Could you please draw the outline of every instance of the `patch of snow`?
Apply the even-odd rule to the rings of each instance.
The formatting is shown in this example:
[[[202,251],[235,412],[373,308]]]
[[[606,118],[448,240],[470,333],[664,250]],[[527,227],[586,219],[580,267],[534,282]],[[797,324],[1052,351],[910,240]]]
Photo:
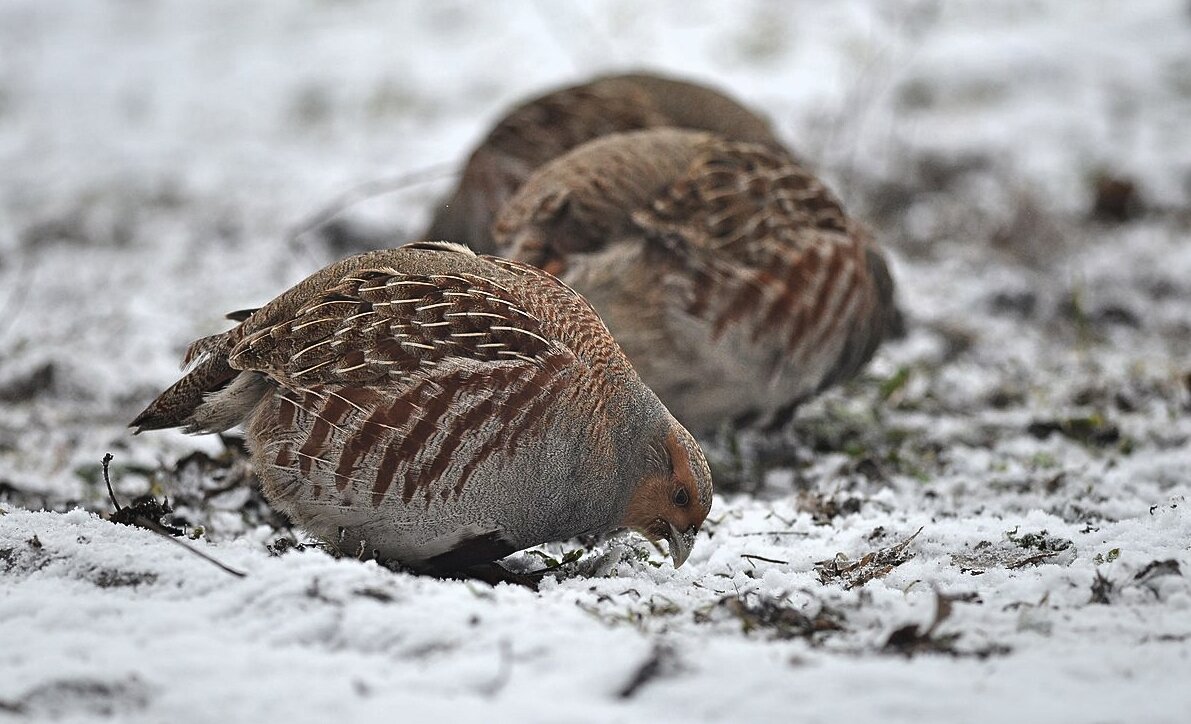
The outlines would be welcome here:
[[[0,12],[0,502],[0,702],[0,718],[382,721],[450,716],[495,721],[1184,721],[1191,704],[1191,319],[1191,134],[1191,14],[1182,0],[946,2],[597,2],[581,4],[324,2],[10,0]],[[361,181],[427,170],[436,178],[354,206],[344,215],[385,228],[397,244],[422,225],[450,178],[437,168],[458,161],[507,106],[548,87],[638,66],[704,79],[755,105],[872,225],[889,250],[911,333],[883,349],[865,378],[807,404],[792,427],[771,439],[742,438],[746,461],[711,441],[723,491],[687,565],[677,571],[637,537],[596,542],[533,591],[419,578],[307,548],[272,556],[280,531],[251,491],[235,487],[236,459],[219,440],[164,433],[131,437],[124,425],[176,375],[187,342],[225,328],[223,313],[260,303],[335,257],[314,234],[287,242],[289,232],[332,197]],[[238,579],[149,532],[100,519],[110,508],[97,461],[110,450],[117,495],[171,497],[200,549],[248,575]],[[1099,173],[1136,182],[1142,216],[1121,225],[1087,219]],[[509,565],[538,569],[541,557],[521,552]],[[578,544],[542,548],[555,559]]]

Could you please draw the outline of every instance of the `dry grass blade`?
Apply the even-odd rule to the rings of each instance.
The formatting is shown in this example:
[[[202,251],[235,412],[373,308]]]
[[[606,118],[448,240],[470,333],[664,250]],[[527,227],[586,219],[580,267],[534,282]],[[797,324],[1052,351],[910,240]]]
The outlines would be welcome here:
[[[935,591],[935,611],[932,621],[924,630],[916,624],[906,624],[893,631],[882,648],[883,652],[903,655],[909,657],[923,653],[940,653],[955,657],[972,656],[983,659],[993,655],[1004,655],[1011,650],[1002,644],[992,644],[972,650],[961,650],[955,647],[962,634],[958,633],[939,634],[938,629],[952,615],[954,601],[964,601],[965,597],[949,596]]]
[[[295,225],[285,236],[291,244],[305,234],[326,224],[351,207],[365,200],[420,184],[448,177],[454,174],[454,163],[442,163],[397,176],[375,179],[360,183],[344,191],[325,205]]]
[[[171,511],[168,501],[160,504],[150,496],[144,496],[136,501],[131,506],[123,507],[118,502],[111,484],[109,468],[113,456],[109,451],[101,461],[103,478],[111,501],[116,511],[109,516],[110,522],[144,528],[181,547],[190,553],[203,559],[229,574],[241,578],[246,577],[246,573],[230,567],[211,556],[189,545],[175,537],[184,534],[181,530],[162,523],[160,519]]]
[[[664,645],[656,645],[647,659],[636,669],[628,682],[619,691],[617,696],[621,699],[629,699],[636,695],[640,689],[655,679],[665,674],[668,668],[672,668],[675,655],[672,649]]]
[[[840,613],[824,605],[811,616],[782,599],[768,596],[746,594],[725,596],[712,608],[725,610],[740,621],[742,631],[747,634],[756,631],[769,632],[775,639],[813,638],[820,632],[843,631],[843,618]],[[711,611],[697,614],[696,620],[709,620]]]
[[[832,559],[816,562],[815,567],[821,583],[842,582],[846,591],[861,586],[874,579],[883,577],[900,565],[913,558],[914,554],[908,551],[910,544],[922,531],[921,526],[915,533],[897,544],[868,553],[858,560],[852,561],[841,553]]]
[[[761,561],[775,564],[788,565],[788,561],[766,557],[754,554],[741,554],[740,557],[751,561]]]
[[[1031,555],[1011,562],[1005,565],[1007,569],[1016,569],[1024,567],[1028,565],[1036,564],[1059,555],[1055,552],[1042,552],[1037,554]]]

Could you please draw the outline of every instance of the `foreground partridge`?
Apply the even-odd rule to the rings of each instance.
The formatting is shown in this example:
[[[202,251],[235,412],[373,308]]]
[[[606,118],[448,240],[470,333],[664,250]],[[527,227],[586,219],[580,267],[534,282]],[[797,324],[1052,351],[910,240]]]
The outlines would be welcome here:
[[[609,136],[588,143],[541,167],[506,204],[492,227],[498,253],[551,271],[591,301],[644,380],[683,424],[698,432],[711,432],[727,422],[777,425],[785,422],[799,401],[858,372],[901,319],[893,300],[893,283],[881,253],[867,233],[846,215],[837,200],[817,179],[787,155],[766,145],[732,141],[711,134],[673,129],[656,129]]]
[[[196,341],[186,355],[191,370],[131,423],[139,431],[177,426],[196,433],[215,432],[243,423],[265,497],[297,524],[348,552],[367,551],[424,570],[449,571],[487,562],[540,543],[627,527],[668,541],[675,566],[683,563],[712,502],[711,476],[700,448],[639,378],[588,303],[554,277],[517,262],[478,256],[459,245],[429,242],[351,257],[321,270],[251,314],[231,331]]]
[[[556,90],[514,108],[495,125],[469,158],[455,192],[441,204],[423,238],[465,242],[478,251],[492,252],[490,224],[503,204],[539,166],[590,140],[618,132],[658,127],[676,127],[716,132],[728,138],[780,147],[767,122],[731,98],[715,90],[694,83],[648,74],[628,74],[599,78],[584,84]]]

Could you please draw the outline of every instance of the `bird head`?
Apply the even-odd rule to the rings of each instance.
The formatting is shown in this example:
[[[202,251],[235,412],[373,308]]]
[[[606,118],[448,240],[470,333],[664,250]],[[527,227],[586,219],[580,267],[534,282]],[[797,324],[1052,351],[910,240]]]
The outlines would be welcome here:
[[[668,424],[649,448],[646,472],[632,493],[622,526],[639,532],[653,540],[667,539],[669,552],[676,568],[682,565],[688,557],[700,527],[710,510],[712,502],[712,480],[709,467],[701,450],[689,432],[667,414]]]

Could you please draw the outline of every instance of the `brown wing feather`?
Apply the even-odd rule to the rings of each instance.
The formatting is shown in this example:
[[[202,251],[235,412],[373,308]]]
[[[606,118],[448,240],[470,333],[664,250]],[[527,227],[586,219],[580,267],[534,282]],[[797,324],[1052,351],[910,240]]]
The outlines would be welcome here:
[[[543,166],[502,209],[493,225],[493,235],[500,254],[557,272],[569,254],[596,252],[632,228],[632,210],[643,207],[686,171],[699,155],[702,146],[715,138],[702,133],[669,129],[613,135],[593,141]]]
[[[615,133],[669,124],[668,118],[655,108],[650,95],[634,82],[616,78],[608,78],[551,92],[519,105],[497,123],[484,141],[483,146],[508,158],[520,160],[529,172],[552,159],[592,139]]]
[[[756,144],[688,138],[687,142],[698,147],[701,154],[637,216],[638,224],[660,231],[689,230],[692,241],[709,250],[725,251],[743,263],[751,263],[757,251],[770,243],[773,234],[783,237],[772,241],[799,243],[789,234],[810,229],[849,233],[851,225],[838,199],[812,174],[785,155]]]
[[[231,331],[202,342],[198,365],[150,405],[132,424],[142,430],[182,425],[195,429],[195,412],[228,386],[240,371],[258,372],[286,387],[302,389],[318,385],[358,386],[410,382],[415,375],[453,357],[483,364],[501,361],[556,367],[583,349],[585,362],[595,361],[591,330],[607,332],[591,310],[566,287],[522,265],[495,264],[453,244],[422,244],[403,249],[365,254],[339,262],[306,279],[260,309]],[[570,295],[571,309],[583,309],[576,319],[561,318],[554,304]],[[608,338],[614,358],[624,356]],[[608,346],[597,351],[608,355]]]
[[[617,375],[636,375],[624,353],[590,302],[556,277],[538,268],[518,261],[496,257],[485,258],[517,276],[514,287],[518,295],[535,314],[543,326],[543,330],[560,341],[588,368],[596,372]]]
[[[250,333],[232,349],[228,360],[235,369],[261,371],[291,388],[330,384],[347,385],[374,384],[384,380],[407,381],[412,375],[454,356],[482,363],[513,359],[538,364],[551,352],[566,348],[546,336],[541,320],[527,310],[500,284],[473,274],[404,274],[394,268],[359,269],[332,284],[301,306],[288,318]]]
[[[725,94],[699,84],[646,73],[599,77],[585,84],[558,89],[518,105],[501,118],[469,158],[458,186],[449,200],[440,206],[425,237],[466,241],[482,251],[490,251],[494,242],[490,226],[503,206],[540,166],[596,138],[645,129],[667,127],[711,131],[732,139],[762,143],[776,149],[782,149],[767,121]]]
[[[593,85],[615,88],[622,84],[631,86],[648,97],[653,108],[666,119],[664,126],[706,131],[734,140],[763,144],[776,149],[783,149],[767,119],[715,88],[666,76],[644,73],[635,73],[598,80]]]
[[[732,396],[724,390],[738,383],[743,391],[735,401],[706,402],[723,408],[752,394],[759,405],[768,405],[765,387],[779,378],[786,401],[798,401],[829,384],[852,376],[868,360],[897,317],[892,282],[879,251],[827,187],[782,149],[678,129],[655,129],[615,135],[593,141],[541,167],[506,205],[493,228],[498,247],[506,255],[541,266],[573,282],[600,306],[644,377],[666,403],[681,409],[688,399],[700,398],[695,404]],[[683,365],[701,354],[705,372],[722,377],[702,382]]]
[[[561,89],[533,99],[514,108],[498,122],[468,159],[458,186],[450,199],[440,207],[425,234],[426,238],[465,241],[482,250],[490,250],[492,243],[489,227],[503,205],[538,167],[588,140],[613,133],[665,124],[666,118],[651,107],[648,95],[633,84],[621,81],[589,84]]]
[[[831,331],[834,319],[846,308],[853,294],[863,295],[866,306],[872,307],[872,282],[868,273],[867,238],[848,218],[837,198],[812,174],[786,156],[761,145],[715,140],[702,144],[702,153],[683,175],[632,216],[646,241],[669,254],[677,277],[686,281],[685,311],[710,323],[714,339],[732,324],[750,324],[753,340],[785,331],[789,350],[800,344],[814,344]]]
[[[838,199],[812,174],[785,155],[760,145],[716,140],[708,144],[688,171],[632,217],[648,244],[661,251],[685,313],[705,321],[713,342],[729,330],[748,330],[747,340],[770,350],[774,369],[794,361],[796,368],[824,369],[822,381],[809,380],[808,394],[853,375],[871,357],[889,325],[886,318],[896,314],[892,286],[884,262],[866,233],[848,218]],[[837,355],[824,365],[822,354]]]

